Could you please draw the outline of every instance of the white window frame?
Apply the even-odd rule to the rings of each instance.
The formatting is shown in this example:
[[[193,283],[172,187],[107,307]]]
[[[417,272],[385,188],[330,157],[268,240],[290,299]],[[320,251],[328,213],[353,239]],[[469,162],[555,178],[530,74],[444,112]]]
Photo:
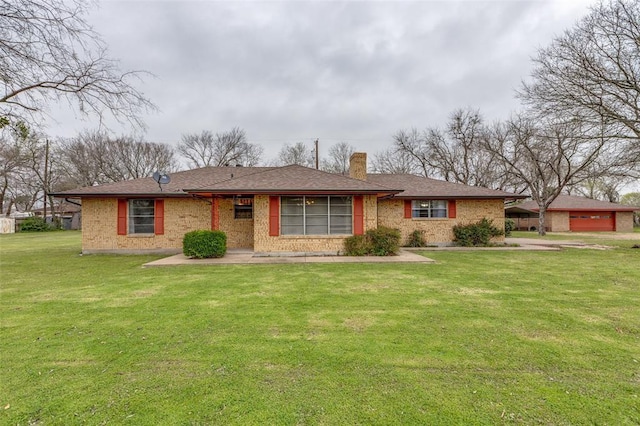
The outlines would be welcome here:
[[[127,217],[128,229],[128,234],[155,234],[155,199],[130,199],[128,203],[128,213]],[[148,206],[142,207],[147,209],[152,208],[152,214],[134,214],[137,208],[141,207],[133,205],[141,201],[151,202],[151,207]],[[136,223],[136,219],[141,219],[148,218],[150,217],[152,221],[151,226],[151,232],[143,228],[149,226],[149,224],[140,223]],[[142,228],[145,231],[138,230]]]
[[[412,219],[444,219],[449,217],[449,204],[448,200],[438,199],[429,200],[421,199],[411,200],[411,215]],[[434,213],[444,211],[444,216],[435,216]],[[444,204],[444,208],[440,205],[439,207],[438,204]]]
[[[313,236],[317,235],[321,236],[328,235],[353,235],[353,196],[329,195],[331,196],[280,196],[280,217],[281,235],[286,236],[298,236],[302,235],[307,236]],[[311,216],[311,213],[307,213],[308,198],[327,198],[327,208],[326,212],[327,224],[325,233],[308,233],[307,215]],[[299,214],[293,214],[285,213],[285,206],[284,199],[298,199],[302,197],[302,233],[289,233],[285,231],[286,226],[284,217],[299,217]],[[331,209],[332,205],[331,198],[349,198],[348,204],[341,204],[341,206],[349,206],[349,213],[338,214],[336,213],[332,214]],[[332,232],[332,217],[337,218],[337,217],[348,218],[347,222],[349,226],[348,232]],[[312,215],[324,217],[324,215],[319,215],[316,212]]]

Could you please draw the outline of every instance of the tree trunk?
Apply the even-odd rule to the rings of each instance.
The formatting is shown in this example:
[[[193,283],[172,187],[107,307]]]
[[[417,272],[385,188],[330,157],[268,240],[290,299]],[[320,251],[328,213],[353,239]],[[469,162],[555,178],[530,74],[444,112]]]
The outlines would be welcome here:
[[[541,237],[546,235],[546,228],[545,224],[546,220],[545,221],[546,215],[546,207],[544,206],[539,206],[539,212],[538,229],[538,233]]]
[[[10,217],[11,211],[13,207],[13,203],[14,204],[12,199],[11,198],[8,202],[7,210],[6,211],[5,215],[6,217]]]

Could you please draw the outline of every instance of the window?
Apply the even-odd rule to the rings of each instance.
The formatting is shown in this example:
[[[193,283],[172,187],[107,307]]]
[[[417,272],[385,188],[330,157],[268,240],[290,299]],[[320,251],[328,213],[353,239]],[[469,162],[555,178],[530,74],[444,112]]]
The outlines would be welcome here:
[[[352,233],[352,197],[322,197],[301,196],[297,197],[281,197],[281,235],[347,235]]]
[[[234,199],[234,219],[252,219],[253,215],[253,198],[248,197],[244,198],[236,197]]]
[[[411,216],[414,218],[447,218],[448,216],[447,212],[448,200],[413,200],[411,204]]]
[[[133,199],[129,201],[129,214],[128,218],[129,222],[129,234],[153,234],[155,230],[154,227],[155,219],[155,203],[153,199]]]

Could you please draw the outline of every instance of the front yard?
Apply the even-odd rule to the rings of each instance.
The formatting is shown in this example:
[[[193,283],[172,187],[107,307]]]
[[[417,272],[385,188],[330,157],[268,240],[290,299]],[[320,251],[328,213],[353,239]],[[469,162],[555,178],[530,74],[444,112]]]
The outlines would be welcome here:
[[[640,249],[630,249],[630,241],[618,241],[618,248],[604,251],[569,249],[558,252],[490,251],[429,251],[438,264],[313,264],[179,267],[142,269],[141,265],[158,256],[80,256],[80,234],[73,232],[0,236],[0,326],[0,424],[399,424],[640,424]]]

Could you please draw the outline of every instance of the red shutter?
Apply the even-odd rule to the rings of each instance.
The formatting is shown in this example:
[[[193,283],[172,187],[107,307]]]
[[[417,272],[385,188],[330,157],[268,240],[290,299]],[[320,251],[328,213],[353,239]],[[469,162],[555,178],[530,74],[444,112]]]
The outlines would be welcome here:
[[[355,235],[360,235],[364,234],[364,215],[363,196],[355,196],[353,202],[353,206],[354,210],[353,215],[354,224],[353,233]]]
[[[155,199],[154,225],[154,229],[155,235],[164,235],[164,199]]]
[[[456,200],[449,200],[448,206],[449,214],[449,218],[456,218]]]
[[[218,230],[219,228],[219,199],[217,198],[212,198],[211,209],[211,229],[214,230]]]
[[[127,235],[127,199],[118,199],[117,202],[118,211],[117,212],[117,235]]]
[[[279,197],[275,196],[269,196],[269,236],[279,236]]]
[[[404,200],[404,218],[412,218],[412,201],[410,200]]]

